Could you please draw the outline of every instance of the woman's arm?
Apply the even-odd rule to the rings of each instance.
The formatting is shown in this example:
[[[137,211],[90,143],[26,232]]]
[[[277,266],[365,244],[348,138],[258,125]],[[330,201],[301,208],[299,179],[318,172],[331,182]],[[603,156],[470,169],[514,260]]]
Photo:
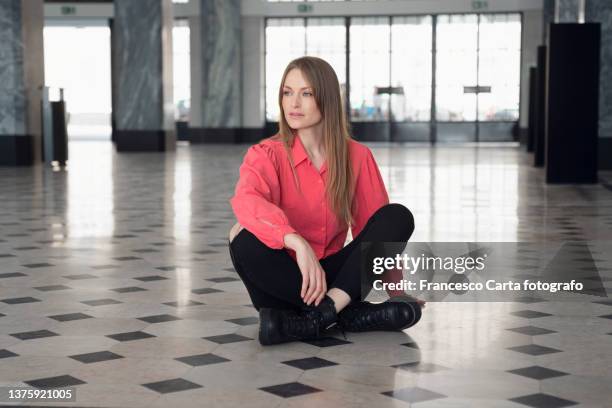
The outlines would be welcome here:
[[[240,174],[236,187],[234,196],[229,200],[239,223],[252,233],[267,246],[274,249],[280,249],[285,246],[284,237],[288,234],[297,232],[290,224],[286,214],[278,205],[280,201],[280,185],[276,160],[273,152],[269,146],[260,144],[250,147],[245,155],[244,160],[239,170]]]

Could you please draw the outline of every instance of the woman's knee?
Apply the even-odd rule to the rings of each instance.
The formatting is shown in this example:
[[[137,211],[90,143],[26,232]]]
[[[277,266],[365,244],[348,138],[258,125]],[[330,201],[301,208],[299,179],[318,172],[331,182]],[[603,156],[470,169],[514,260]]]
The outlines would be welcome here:
[[[391,203],[381,207],[378,211],[379,215],[386,221],[390,231],[397,232],[397,234],[393,234],[395,239],[405,241],[409,239],[413,232],[415,227],[414,217],[410,210],[402,204],[396,203]]]

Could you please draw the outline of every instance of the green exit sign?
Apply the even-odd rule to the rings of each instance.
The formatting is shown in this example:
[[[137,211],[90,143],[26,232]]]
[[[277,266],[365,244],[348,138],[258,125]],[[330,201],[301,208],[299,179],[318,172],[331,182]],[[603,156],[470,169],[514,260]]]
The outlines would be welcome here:
[[[61,9],[61,14],[64,15],[76,15],[76,6],[62,6]]]
[[[473,0],[472,3],[472,9],[475,10],[484,10],[488,9],[488,1],[484,0]]]
[[[298,4],[297,7],[298,12],[303,13],[309,13],[313,11],[313,5],[307,4]]]

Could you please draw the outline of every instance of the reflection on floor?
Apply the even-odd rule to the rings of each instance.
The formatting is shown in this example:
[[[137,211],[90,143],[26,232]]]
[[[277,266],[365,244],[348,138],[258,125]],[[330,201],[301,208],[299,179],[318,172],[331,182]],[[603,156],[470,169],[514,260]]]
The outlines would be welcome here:
[[[612,351],[612,301],[585,295],[583,302],[540,301],[536,298],[501,303],[428,303],[420,323],[404,333],[354,334],[313,343],[294,343],[263,349],[256,340],[258,317],[230,262],[225,239],[233,220],[228,202],[246,146],[179,146],[175,153],[115,154],[109,143],[84,142],[71,144],[69,170],[0,168],[0,385],[76,386],[78,400],[65,406],[138,407],[283,407],[287,406],[382,407],[517,407],[610,406]],[[599,241],[612,239],[612,191],[604,185],[580,186],[546,186],[541,171],[531,168],[529,156],[516,147],[447,147],[371,145],[393,201],[407,205],[417,218],[413,241]],[[592,249],[601,274],[611,269],[610,254],[594,243]],[[609,292],[610,278],[603,278]]]

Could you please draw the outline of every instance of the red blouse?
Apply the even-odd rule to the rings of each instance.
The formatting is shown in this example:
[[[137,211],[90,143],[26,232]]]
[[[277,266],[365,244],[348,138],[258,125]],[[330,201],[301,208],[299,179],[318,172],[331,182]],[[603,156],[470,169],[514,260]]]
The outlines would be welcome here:
[[[308,157],[299,136],[295,136],[291,152],[296,172],[304,197],[298,190],[286,151],[281,140],[266,139],[248,149],[239,171],[240,175],[235,189],[235,193],[230,202],[239,223],[270,248],[277,249],[284,248],[284,236],[289,233],[296,232],[308,241],[319,259],[326,257],[340,250],[344,245],[348,231],[346,227],[342,228],[335,215],[329,207],[325,195],[325,174],[328,168],[325,161],[318,171]],[[377,165],[369,148],[351,138],[349,146],[350,159],[354,175],[355,191],[352,206],[352,214],[354,222],[351,226],[352,236],[356,238],[372,214],[381,207],[389,203],[388,195]],[[295,259],[294,250],[287,249],[290,255]]]

